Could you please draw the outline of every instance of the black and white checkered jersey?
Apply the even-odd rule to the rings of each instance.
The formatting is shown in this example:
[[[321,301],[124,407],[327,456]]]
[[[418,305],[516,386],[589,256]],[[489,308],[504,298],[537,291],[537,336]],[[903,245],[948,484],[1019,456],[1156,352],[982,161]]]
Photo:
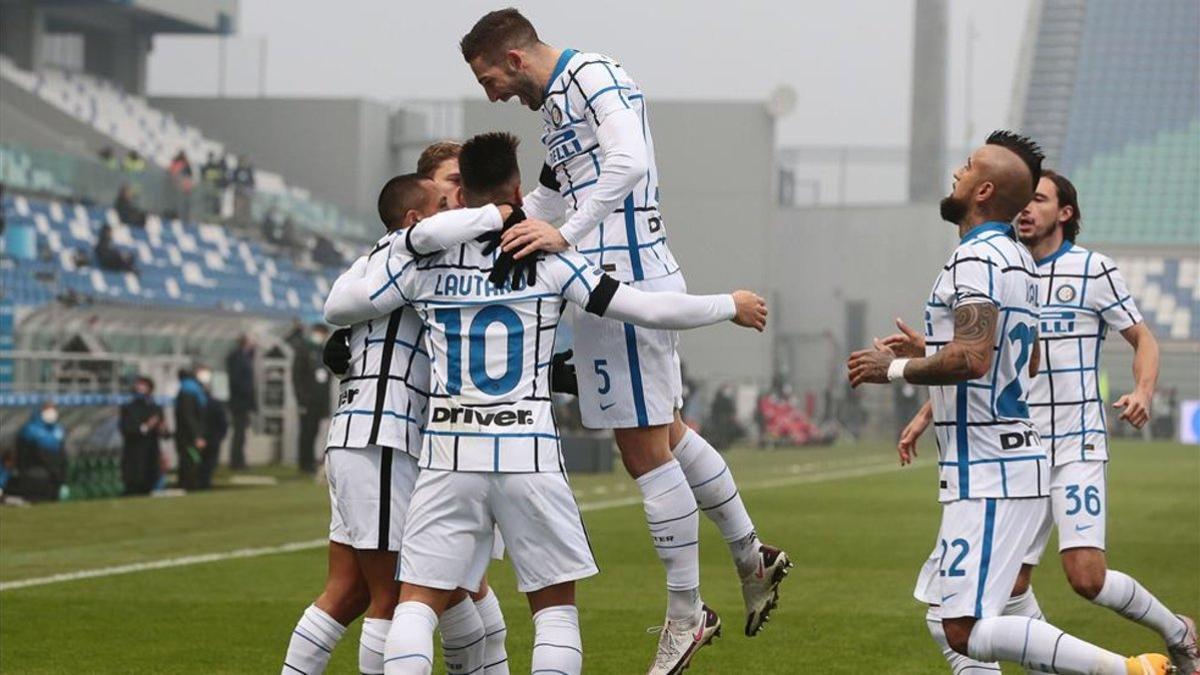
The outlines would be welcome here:
[[[1038,276],[1035,263],[1027,249],[1017,241],[1010,224],[989,221],[967,232],[938,276],[926,305],[924,322],[927,356],[933,356],[953,339],[955,326],[954,309],[972,303],[992,303],[998,310],[992,371],[978,379],[954,385],[930,387],[936,436],[939,448],[940,501],[947,502],[960,499],[1037,497],[1047,495],[1049,473],[1046,453],[1031,418],[1027,400],[1031,385],[1029,361],[1035,345],[1038,316]]]
[[[1041,354],[1038,376],[1030,393],[1030,407],[1053,465],[1060,465],[1075,461],[1108,459],[1105,405],[1101,396],[1098,372],[1102,346],[1110,326],[1122,331],[1141,322],[1142,318],[1116,265],[1106,256],[1065,241],[1057,251],[1037,263],[1040,274],[1040,318],[1039,339]]]
[[[659,208],[658,178],[645,98],[638,85],[617,62],[606,56],[567,49],[563,52],[548,83],[542,109],[544,129],[542,141],[546,148],[546,163],[566,207],[568,222],[595,188],[604,167],[598,132],[608,117],[618,111],[633,110],[641,124],[628,129],[633,147],[645,151],[646,171],[616,209],[575,242],[577,251],[620,281],[655,279],[678,272],[679,266],[668,248],[666,231]]]
[[[413,307],[401,306],[380,317],[354,324],[351,329],[350,348],[352,357],[348,373],[340,380],[338,406],[331,419],[327,440],[328,447],[358,448],[373,445],[396,448],[419,459],[428,403],[430,368],[428,353],[423,344],[424,326]],[[366,258],[365,268],[358,263],[345,274],[364,274],[375,268],[382,268],[389,256],[405,256],[401,230],[382,237]]]

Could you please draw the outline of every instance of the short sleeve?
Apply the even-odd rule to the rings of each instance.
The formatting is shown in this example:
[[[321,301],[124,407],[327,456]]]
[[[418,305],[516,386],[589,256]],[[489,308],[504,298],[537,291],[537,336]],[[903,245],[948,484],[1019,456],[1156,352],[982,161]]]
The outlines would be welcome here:
[[[1093,271],[1097,276],[1090,280],[1085,301],[1088,307],[1098,312],[1103,320],[1120,331],[1140,323],[1143,319],[1128,289],[1125,281],[1114,262],[1109,257],[1096,255],[1099,259],[1096,264],[1098,268]]]
[[[948,271],[953,287],[953,296],[950,301],[951,309],[974,303],[989,302],[998,306],[996,280],[999,275],[999,267],[989,256],[971,247],[961,247],[955,253]]]
[[[599,127],[609,115],[616,111],[631,109],[627,96],[630,87],[619,79],[614,65],[604,60],[598,59],[586,62],[575,71],[572,83],[567,92],[572,110],[580,110]]]

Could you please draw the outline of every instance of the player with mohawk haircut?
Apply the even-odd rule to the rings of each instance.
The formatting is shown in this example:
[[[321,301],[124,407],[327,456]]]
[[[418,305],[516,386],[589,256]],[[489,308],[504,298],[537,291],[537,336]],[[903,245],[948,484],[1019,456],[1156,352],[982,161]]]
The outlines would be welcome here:
[[[953,193],[941,201],[942,218],[956,225],[962,240],[939,274],[925,306],[925,338],[892,345],[877,340],[873,349],[854,352],[847,363],[851,386],[900,380],[929,386],[939,450],[939,484],[943,515],[935,549],[920,572],[914,595],[929,606],[926,625],[957,673],[998,671],[977,662],[1010,661],[1035,671],[1081,675],[1164,675],[1174,670],[1164,654],[1148,654],[1127,659],[1067,634],[1036,616],[1005,615],[1009,597],[1048,508],[1050,466],[1042,439],[1029,411],[1029,391],[1039,367],[1039,274],[1030,252],[1019,243],[1011,223],[1032,198],[1041,172],[1042,153],[1032,141],[1009,132],[996,132],[955,171]]]

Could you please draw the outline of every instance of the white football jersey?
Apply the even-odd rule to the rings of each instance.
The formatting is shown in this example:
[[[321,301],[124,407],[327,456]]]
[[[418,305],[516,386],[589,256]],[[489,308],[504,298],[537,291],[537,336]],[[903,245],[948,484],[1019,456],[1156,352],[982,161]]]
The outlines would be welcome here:
[[[487,278],[496,254],[482,255],[483,244],[471,242],[434,255],[391,267],[371,296],[374,302],[389,302],[387,296],[393,294],[415,307],[425,322],[433,376],[430,407],[420,466],[439,470],[485,472],[559,472],[563,470],[558,431],[553,416],[550,391],[550,367],[556,330],[567,298],[581,306],[604,304],[596,290],[604,274],[576,252],[552,254],[538,265],[536,285],[515,290],[494,288]],[[609,278],[608,297],[616,283]]]
[[[415,457],[419,457],[428,401],[430,370],[428,353],[422,343],[424,327],[414,308],[401,306],[386,316],[352,325],[349,345],[351,353],[350,368],[340,382],[337,408],[330,421],[327,442],[328,447],[362,448],[371,445],[395,448]],[[394,247],[403,254],[402,230],[382,237],[369,254],[366,270],[382,268]]]
[[[1053,465],[1085,460],[1108,460],[1105,410],[1099,387],[1098,370],[1102,345],[1110,326],[1122,331],[1141,322],[1142,318],[1114,262],[1109,258],[1066,241],[1059,250],[1037,263],[1040,276],[1040,317],[1039,338],[1041,353],[1039,372],[1029,396],[1029,405]]]
[[[665,227],[659,208],[658,179],[645,99],[639,87],[613,59],[597,54],[566,50],[562,54],[549,81],[542,109],[544,133],[541,139],[547,150],[546,164],[553,172],[559,192],[565,201],[568,220],[586,199],[601,173],[603,158],[596,133],[608,115],[618,110],[632,109],[640,116],[642,140],[646,148],[648,169],[617,209],[606,217],[577,243],[576,249],[598,267],[620,281],[637,281],[655,279],[675,273],[680,269],[668,247]]]
[[[1038,315],[1038,274],[1029,250],[1016,241],[1011,225],[989,221],[967,232],[936,280],[925,310],[926,353],[931,357],[954,338],[954,309],[972,303],[992,303],[999,309],[992,371],[979,379],[953,385],[930,387],[939,450],[940,500],[946,502],[962,499],[1039,497],[1048,494],[1049,473],[1046,455],[1026,402],[1031,385],[1029,362],[1035,344]]]

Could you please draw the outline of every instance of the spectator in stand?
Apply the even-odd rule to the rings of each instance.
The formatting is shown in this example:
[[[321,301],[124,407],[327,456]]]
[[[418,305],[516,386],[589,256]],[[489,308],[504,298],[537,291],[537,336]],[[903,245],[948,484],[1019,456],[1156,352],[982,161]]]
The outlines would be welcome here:
[[[190,220],[191,195],[194,184],[194,176],[192,167],[184,150],[180,149],[169,164],[168,171],[181,195],[179,213],[184,220]]]
[[[123,161],[122,167],[125,172],[131,175],[137,176],[145,172],[147,167],[145,159],[135,150],[131,149],[126,155]]]
[[[245,449],[246,430],[249,426],[251,417],[257,410],[254,362],[256,345],[251,335],[245,333],[239,337],[238,345],[227,355],[225,363],[229,382],[229,410],[233,432],[230,450],[229,466],[234,470],[246,468]]]
[[[146,220],[146,212],[138,207],[133,189],[130,184],[126,183],[121,185],[114,203],[114,207],[120,221],[127,225],[135,227],[144,227]]]
[[[162,458],[160,442],[167,434],[163,409],[153,400],[154,382],[148,377],[140,376],[135,379],[133,387],[133,397],[120,408],[120,429],[123,440],[123,446],[121,462],[122,474],[126,495],[145,495],[153,491],[160,481],[162,473]]]
[[[318,235],[312,249],[312,260],[316,263],[325,266],[331,266],[338,267],[343,266],[345,262],[342,256],[338,251],[331,240],[323,235]]]
[[[110,146],[105,146],[99,150],[98,155],[99,160],[103,163],[105,167],[111,170],[117,170],[120,168],[118,160],[112,147]]]
[[[204,431],[205,447],[201,453],[201,464],[199,472],[198,488],[205,490],[212,488],[212,478],[219,460],[221,445],[229,430],[228,418],[225,405],[214,396],[211,389],[212,371],[205,367],[201,367],[196,370],[196,378],[203,388],[207,399],[205,407],[205,427]]]
[[[201,173],[208,199],[208,210],[211,215],[219,215],[221,211],[222,193],[227,183],[226,166],[224,159],[218,160],[213,152],[209,152]]]
[[[65,449],[65,431],[59,420],[58,409],[52,401],[46,401],[39,409],[34,411],[29,419],[19,430],[17,440],[16,472],[9,484],[9,493],[31,501],[53,501],[59,499],[67,474],[67,461]]]
[[[292,376],[294,392],[300,411],[300,431],[298,441],[298,463],[301,470],[311,474],[315,469],[315,451],[314,447],[322,420],[329,416],[331,407],[330,396],[330,377],[323,365],[321,354],[327,334],[327,328],[319,323],[306,331],[304,325],[297,321],[286,341],[293,351]]]
[[[247,158],[240,158],[236,169],[233,174],[233,184],[240,190],[252,191],[255,187],[255,171],[252,163]]]
[[[236,168],[232,173],[232,183],[234,191],[234,221],[238,226],[247,227],[252,223],[252,199],[255,182],[255,176],[252,164],[246,158],[240,158]]]
[[[178,461],[177,469],[179,485],[186,490],[197,490],[200,485],[200,468],[207,443],[206,429],[208,397],[203,385],[199,382],[194,371],[185,369],[179,372],[180,383],[175,402],[175,413],[176,427],[174,436]],[[202,369],[198,366],[196,372]]]
[[[132,251],[125,250],[114,243],[111,226],[106,224],[101,227],[97,243],[94,250],[95,264],[103,270],[119,272],[137,272]]]

